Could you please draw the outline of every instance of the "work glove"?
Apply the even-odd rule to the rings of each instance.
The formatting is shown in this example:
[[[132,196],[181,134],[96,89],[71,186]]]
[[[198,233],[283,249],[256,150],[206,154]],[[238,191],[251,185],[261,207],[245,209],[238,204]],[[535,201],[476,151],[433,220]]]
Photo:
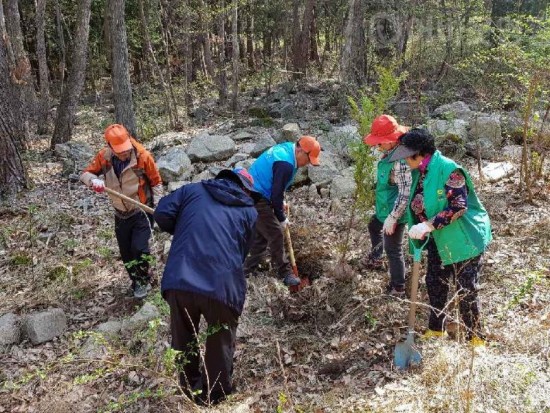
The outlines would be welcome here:
[[[434,227],[430,224],[426,222],[423,222],[418,224],[414,225],[410,228],[408,233],[410,238],[415,239],[423,239],[425,236],[427,234],[434,230]]]
[[[395,229],[397,224],[397,220],[391,215],[389,215],[385,220],[383,224],[383,230],[386,235],[392,235],[395,231]]]
[[[284,221],[279,222],[280,225],[283,230],[286,229],[287,226],[291,224],[290,223],[287,217]]]
[[[104,192],[105,188],[105,185],[103,180],[96,178],[91,180],[91,186],[94,191],[98,193]]]

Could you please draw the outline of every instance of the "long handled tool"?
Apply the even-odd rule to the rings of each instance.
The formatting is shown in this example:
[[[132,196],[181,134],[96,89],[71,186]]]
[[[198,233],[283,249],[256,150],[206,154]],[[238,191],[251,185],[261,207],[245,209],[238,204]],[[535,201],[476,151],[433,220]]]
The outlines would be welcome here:
[[[146,212],[150,214],[154,214],[154,209],[144,204],[125,195],[106,187],[104,189],[107,193],[117,197],[140,208]]]
[[[305,287],[310,285],[310,279],[306,276],[302,278],[299,275],[297,267],[293,248],[291,239],[290,232],[288,225],[285,228],[284,233],[287,244],[290,262],[292,267],[293,272],[296,277],[300,278],[301,281],[299,285],[293,286],[289,286],[289,291],[292,293],[298,292]],[[286,208],[287,218],[290,214],[290,209],[287,204]]]
[[[414,340],[414,328],[416,316],[417,297],[419,276],[421,259],[421,253],[424,247],[427,243],[429,239],[429,234],[426,240],[420,247],[416,246],[414,242],[412,242],[413,248],[413,265],[411,287],[411,303],[408,316],[408,326],[407,337],[405,341],[396,345],[394,352],[394,363],[397,368],[401,370],[408,368],[411,365],[415,365],[420,364],[422,357],[415,345]]]

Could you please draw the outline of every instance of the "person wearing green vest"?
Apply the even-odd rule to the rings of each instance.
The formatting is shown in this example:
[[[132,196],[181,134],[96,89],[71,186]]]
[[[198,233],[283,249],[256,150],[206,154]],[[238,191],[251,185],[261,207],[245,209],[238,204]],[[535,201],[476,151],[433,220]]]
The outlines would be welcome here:
[[[363,141],[367,145],[376,146],[383,154],[377,166],[375,212],[370,221],[368,227],[371,243],[371,252],[361,263],[362,267],[373,270],[384,270],[382,255],[385,250],[388,260],[390,277],[390,281],[386,288],[386,293],[395,296],[403,297],[405,293],[405,265],[403,253],[403,237],[406,220],[404,214],[408,203],[411,180],[411,172],[404,161],[394,163],[389,161],[398,144],[398,139],[409,129],[398,124],[392,116],[382,114],[373,121],[370,134],[366,136]]]
[[[433,136],[423,129],[413,129],[400,138],[400,144],[390,157],[390,161],[399,161],[405,159],[412,171],[412,184],[407,217],[409,228],[409,238],[413,240],[423,240],[429,237],[427,242],[428,260],[426,282],[431,309],[428,328],[423,337],[428,338],[445,336],[445,311],[450,284],[455,281],[459,299],[459,309],[466,331],[466,337],[473,346],[485,345],[485,339],[481,331],[480,312],[478,295],[480,270],[482,265],[482,256],[492,239],[490,219],[485,209],[476,194],[469,174],[459,165],[436,150]]]

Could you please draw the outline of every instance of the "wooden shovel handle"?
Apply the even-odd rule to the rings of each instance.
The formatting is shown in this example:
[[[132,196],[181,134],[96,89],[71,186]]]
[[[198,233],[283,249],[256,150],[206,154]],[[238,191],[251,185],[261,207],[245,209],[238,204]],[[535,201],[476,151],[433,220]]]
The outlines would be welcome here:
[[[408,325],[409,331],[413,330],[415,325],[416,317],[417,296],[419,280],[420,265],[420,261],[414,261],[413,264],[411,286],[411,302],[408,317]]]
[[[290,235],[290,230],[289,232],[288,224],[285,228],[285,237],[287,242],[290,262],[293,268],[296,267],[296,264],[294,252]]]
[[[115,196],[140,208],[146,212],[150,214],[154,214],[154,209],[148,206],[125,195],[106,187],[105,188],[105,192],[114,196]]]

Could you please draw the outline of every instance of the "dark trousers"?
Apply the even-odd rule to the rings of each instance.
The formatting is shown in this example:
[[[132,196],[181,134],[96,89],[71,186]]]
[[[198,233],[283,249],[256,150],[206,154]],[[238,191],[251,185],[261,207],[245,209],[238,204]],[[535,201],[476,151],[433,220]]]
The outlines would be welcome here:
[[[405,283],[405,265],[402,246],[403,242],[403,236],[405,228],[405,224],[397,224],[395,231],[392,235],[383,234],[383,223],[379,221],[374,214],[369,223],[368,227],[372,248],[370,257],[374,259],[381,259],[384,250],[387,255],[391,282],[394,287],[404,287]]]
[[[238,321],[238,314],[223,303],[200,294],[175,290],[165,290],[164,297],[170,306],[172,347],[182,353],[177,357],[180,370],[179,381],[186,394],[192,398],[193,391],[202,390],[200,399],[214,403],[223,399],[232,392],[231,378],[233,367],[233,359]],[[200,367],[199,347],[205,341],[204,368],[205,374],[201,374]],[[204,333],[199,333],[199,325],[201,314],[205,319],[208,325],[208,330]]]
[[[426,282],[431,308],[429,322],[429,329],[443,332],[446,315],[443,311],[446,305],[451,282],[457,282],[459,304],[459,311],[466,329],[468,340],[475,336],[482,337],[480,330],[480,313],[478,297],[479,281],[479,273],[481,269],[481,255],[455,264],[443,265],[434,240],[432,239],[427,243],[428,259]]]
[[[267,248],[269,248],[271,259],[271,264],[281,279],[292,272],[291,266],[286,256],[284,234],[279,222],[274,213],[271,205],[265,199],[261,199],[255,205],[258,215],[256,223],[254,238],[248,256],[245,261],[244,266],[245,273],[250,273],[257,267],[264,256]]]
[[[115,215],[115,232],[122,260],[132,281],[132,287],[135,287],[136,283],[143,284],[150,282],[149,267],[150,253],[149,242],[151,234],[151,222],[149,216],[141,211],[127,218],[121,218]]]

